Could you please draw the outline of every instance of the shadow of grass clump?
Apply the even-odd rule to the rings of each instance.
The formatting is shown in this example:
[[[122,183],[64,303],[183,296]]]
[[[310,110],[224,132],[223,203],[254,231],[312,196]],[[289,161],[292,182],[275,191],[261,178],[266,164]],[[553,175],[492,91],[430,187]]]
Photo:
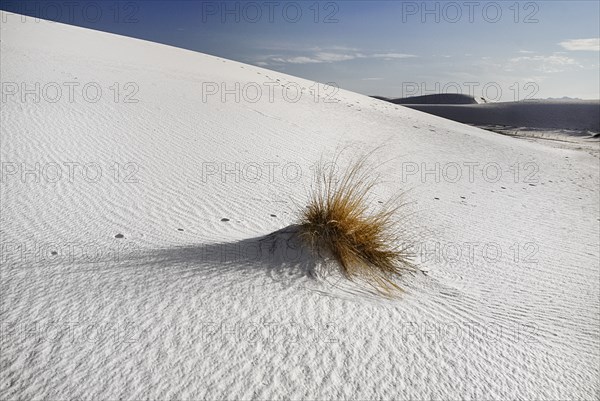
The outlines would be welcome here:
[[[145,250],[135,250],[123,258],[127,266],[150,266],[170,268],[177,268],[181,271],[196,269],[208,275],[221,275],[227,271],[247,273],[263,270],[267,271],[268,275],[279,281],[296,277],[315,278],[316,260],[313,255],[299,238],[299,226],[291,225],[266,235],[229,242],[219,242],[179,246]]]
[[[401,202],[401,196],[397,196],[377,208],[372,189],[381,183],[379,175],[374,172],[375,167],[367,161],[372,152],[351,163],[348,169],[337,175],[334,169],[327,169],[322,162],[317,166],[315,181],[311,189],[308,204],[301,212],[298,235],[318,254],[323,252],[333,257],[345,277],[351,280],[363,281],[372,286],[379,292],[388,295],[400,289],[395,280],[405,272],[417,270],[410,260],[414,255],[410,252],[411,247],[406,240],[409,236],[402,231],[401,210],[406,205]],[[337,167],[338,155],[333,165]]]

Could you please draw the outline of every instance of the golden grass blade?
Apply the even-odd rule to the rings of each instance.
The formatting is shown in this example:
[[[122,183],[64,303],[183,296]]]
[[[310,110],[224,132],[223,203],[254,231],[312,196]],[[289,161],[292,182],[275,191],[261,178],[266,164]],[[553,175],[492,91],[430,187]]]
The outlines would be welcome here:
[[[300,237],[318,252],[327,251],[338,263],[342,274],[352,280],[357,279],[367,282],[386,295],[401,289],[393,281],[405,271],[415,269],[410,260],[409,247],[398,245],[404,242],[396,228],[399,212],[404,205],[398,202],[401,197],[396,197],[375,211],[373,207],[375,202],[371,194],[374,188],[381,180],[367,160],[373,151],[356,160],[340,175],[333,169],[326,171],[322,162],[317,166],[315,183],[311,188],[308,206],[301,211]],[[339,159],[339,153],[334,160],[336,166]]]

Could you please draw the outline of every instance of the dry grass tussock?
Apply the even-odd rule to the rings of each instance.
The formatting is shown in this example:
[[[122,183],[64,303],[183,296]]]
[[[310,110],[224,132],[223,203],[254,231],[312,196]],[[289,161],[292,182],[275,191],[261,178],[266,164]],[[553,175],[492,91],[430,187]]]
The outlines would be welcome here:
[[[381,181],[373,165],[367,162],[373,151],[351,163],[350,167],[338,174],[333,168],[326,169],[321,161],[316,171],[316,178],[311,189],[308,205],[301,211],[299,235],[316,251],[329,253],[337,262],[344,276],[352,280],[358,279],[370,284],[380,292],[388,295],[400,289],[394,280],[404,272],[417,270],[410,261],[412,256],[407,240],[408,236],[403,231],[402,213],[404,205],[400,195],[381,205],[374,199],[373,190]],[[332,166],[338,166],[339,154]]]

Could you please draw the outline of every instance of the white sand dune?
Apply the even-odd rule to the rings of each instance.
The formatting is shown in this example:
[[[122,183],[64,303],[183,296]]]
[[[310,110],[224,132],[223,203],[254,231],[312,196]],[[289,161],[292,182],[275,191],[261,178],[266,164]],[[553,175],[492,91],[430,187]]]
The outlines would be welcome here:
[[[598,148],[562,148],[500,135],[346,91],[338,92],[306,80],[194,52],[60,24],[9,19],[1,27],[1,76],[4,97],[1,106],[1,286],[0,399],[594,399],[599,397],[600,328]],[[324,263],[288,244],[289,227],[295,223],[294,210],[305,201],[314,162],[344,145],[357,154],[380,144],[384,184],[375,195],[383,200],[403,189],[412,205],[412,227],[430,252],[417,260],[428,275],[405,276],[400,283],[407,291],[399,299],[385,300],[334,276],[315,278],[309,273]],[[246,86],[246,96],[222,98],[209,83]],[[21,90],[34,88],[40,82],[41,101]],[[251,90],[259,86],[264,94],[254,103]],[[56,85],[64,91],[56,101]],[[293,102],[298,86],[304,92]],[[97,86],[103,93],[95,102]]]

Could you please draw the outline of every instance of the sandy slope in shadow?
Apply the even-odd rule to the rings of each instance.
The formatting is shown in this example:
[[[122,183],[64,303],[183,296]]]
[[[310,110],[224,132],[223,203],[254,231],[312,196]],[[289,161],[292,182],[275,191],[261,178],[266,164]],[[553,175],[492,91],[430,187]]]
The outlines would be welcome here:
[[[522,102],[492,103],[487,104],[421,105],[407,105],[405,106],[434,115],[463,123],[479,125],[499,125],[515,127],[525,127],[582,130],[600,132],[600,101],[567,102],[545,101],[524,101]]]

